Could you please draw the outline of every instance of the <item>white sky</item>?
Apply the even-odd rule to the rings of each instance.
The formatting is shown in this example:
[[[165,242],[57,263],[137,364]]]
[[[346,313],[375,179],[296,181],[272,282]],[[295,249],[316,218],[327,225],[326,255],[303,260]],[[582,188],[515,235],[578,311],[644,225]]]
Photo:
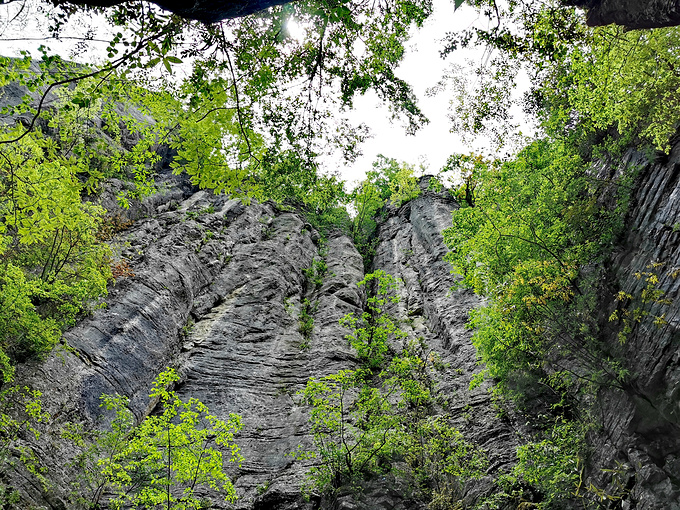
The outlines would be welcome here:
[[[440,51],[443,46],[442,40],[446,33],[466,29],[478,20],[473,8],[464,6],[454,12],[453,3],[448,0],[434,0],[434,12],[419,31],[415,32],[408,45],[405,59],[396,74],[411,83],[422,110],[431,122],[412,136],[407,135],[403,124],[398,121],[391,123],[388,108],[379,102],[374,92],[355,100],[355,110],[351,117],[354,121],[367,123],[375,136],[362,146],[363,155],[354,165],[340,169],[343,176],[350,181],[365,178],[365,170],[370,170],[375,157],[379,154],[412,164],[417,164],[422,161],[429,165],[428,173],[437,173],[453,152],[468,152],[473,148],[464,144],[459,137],[449,132],[450,122],[447,117],[450,99],[446,92],[427,98],[425,91],[437,83],[450,63],[462,63],[466,59],[482,58],[482,51],[458,51],[445,60],[440,57]]]
[[[441,41],[447,32],[463,30],[475,24],[483,23],[472,8],[465,5],[454,12],[452,0],[434,0],[434,11],[421,29],[415,32],[408,44],[405,59],[396,74],[412,85],[420,103],[421,109],[431,122],[412,136],[408,136],[402,123],[398,120],[392,124],[387,106],[381,104],[373,92],[356,99],[354,111],[350,113],[350,119],[358,124],[364,122],[374,135],[362,145],[363,155],[354,164],[347,166],[339,165],[337,159],[321,161],[323,168],[333,171],[337,169],[348,182],[363,179],[378,154],[416,165],[422,162],[428,166],[427,173],[436,173],[441,169],[449,155],[456,152],[466,153],[472,150],[487,153],[491,150],[489,140],[480,138],[471,146],[466,144],[456,135],[449,132],[450,124],[448,117],[451,93],[444,92],[429,98],[424,92],[439,81],[447,67],[452,63],[463,64],[466,59],[477,61],[484,57],[481,50],[458,50],[445,60],[440,59]],[[0,6],[0,51],[0,55],[16,55],[20,49],[30,50],[36,56],[39,44],[47,44],[53,51],[67,58],[83,61],[93,61],[95,54],[79,53],[74,40],[57,41],[52,39],[46,43],[39,35],[46,32],[38,26],[43,16],[35,16],[35,3],[29,2],[28,7],[20,16],[26,25],[17,32],[17,19],[9,26],[14,31],[6,30],[8,23],[17,7],[14,3]],[[15,42],[6,39],[31,37],[35,33],[36,41],[24,40]],[[106,39],[106,27],[102,24],[100,38]],[[520,89],[527,90],[526,82]],[[73,33],[77,36],[77,26]]]

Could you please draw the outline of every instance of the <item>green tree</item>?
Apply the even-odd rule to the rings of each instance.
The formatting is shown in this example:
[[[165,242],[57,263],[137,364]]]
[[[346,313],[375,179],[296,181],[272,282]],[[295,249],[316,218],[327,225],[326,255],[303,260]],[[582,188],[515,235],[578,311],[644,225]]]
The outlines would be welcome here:
[[[474,166],[471,178],[475,183],[473,206],[462,207],[453,213],[453,226],[444,232],[445,243],[452,250],[446,257],[462,277],[462,284],[489,298],[489,304],[473,312],[471,323],[476,329],[473,341],[490,375],[505,385],[513,373],[545,373],[560,366],[558,361],[562,355],[574,356],[586,367],[581,375],[588,378],[594,371],[605,370],[609,376],[614,376],[605,352],[600,350],[596,323],[578,317],[589,317],[595,304],[595,290],[587,280],[578,278],[580,265],[597,264],[613,247],[621,225],[620,211],[611,211],[597,203],[598,183],[590,178],[580,157],[572,152],[570,146],[560,141],[550,142],[544,140],[535,142],[522,151],[514,160]]]
[[[645,146],[668,152],[670,139],[678,129],[672,119],[676,118],[678,79],[676,70],[678,27],[649,30],[630,30],[612,25],[592,28],[586,26],[584,13],[557,1],[535,4],[512,1],[502,4],[484,0],[476,3],[478,10],[491,21],[487,28],[475,28],[448,35],[445,54],[469,46],[485,46],[490,55],[471,70],[458,66],[449,71],[435,91],[451,86],[456,97],[452,114],[453,129],[470,137],[485,133],[495,137],[498,145],[503,145],[517,128],[510,120],[512,106],[521,106],[538,121],[540,131],[554,138],[569,139],[582,156],[588,159],[606,152],[632,144]],[[523,98],[512,94],[519,70],[527,72],[531,78],[532,88]]]
[[[375,236],[379,220],[378,216],[386,204],[390,203],[398,207],[404,203],[417,197],[421,192],[415,176],[415,166],[379,154],[372,165],[373,169],[366,172],[367,178],[359,183],[350,195],[350,203],[355,215],[352,225],[352,235],[354,242],[364,259],[364,265],[366,269],[370,268],[376,245],[377,240]]]
[[[212,25],[190,21],[166,14],[146,5],[118,5],[107,9],[91,7],[90,12],[104,14],[114,34],[107,48],[109,60],[99,68],[80,70],[77,74],[55,73],[53,68],[60,60],[43,47],[45,63],[38,84],[50,89],[90,76],[100,84],[120,76],[134,77],[154,91],[173,90],[190,107],[205,106],[204,112],[228,118],[233,129],[228,138],[229,146],[239,146],[241,150],[230,151],[230,159],[244,159],[255,169],[262,161],[257,146],[265,139],[267,151],[284,152],[291,149],[303,154],[321,154],[335,147],[350,159],[356,156],[356,147],[368,134],[363,126],[353,126],[337,114],[337,106],[351,106],[354,97],[371,89],[391,105],[395,115],[405,119],[408,131],[414,131],[426,121],[408,84],[394,72],[404,56],[404,45],[413,26],[421,26],[433,10],[429,0],[378,3],[305,0],[271,8],[266,11]],[[68,30],[69,19],[80,11],[76,6],[57,6],[48,23],[50,34],[58,34]],[[192,65],[194,71],[182,84],[174,85],[149,73],[154,68],[166,78],[174,78],[173,67],[183,62]],[[290,20],[305,28],[303,41],[292,38],[286,28]],[[91,90],[86,102],[96,102],[100,90],[96,84]],[[26,103],[23,108],[34,114],[42,114],[43,106],[33,107]],[[226,104],[209,106],[219,95],[228,98]],[[199,129],[209,129],[211,122],[196,124]],[[31,121],[29,129],[36,128],[37,122]]]
[[[390,348],[389,342],[405,338],[405,334],[398,326],[398,321],[394,319],[388,309],[389,305],[399,302],[399,298],[396,292],[398,282],[390,275],[381,270],[367,275],[358,285],[366,286],[368,295],[366,309],[362,314],[348,314],[340,320],[340,324],[352,330],[347,338],[351,346],[356,350],[360,360],[365,367],[374,370],[381,368],[386,363],[386,357]]]
[[[19,502],[21,498],[17,488],[10,485],[6,481],[10,472],[15,472],[25,476],[25,471],[34,476],[36,481],[46,490],[49,486],[45,469],[36,453],[24,443],[29,438],[38,441],[41,436],[37,424],[49,422],[50,415],[42,410],[41,393],[28,387],[12,386],[5,386],[0,392],[0,473],[2,477],[0,484],[0,505],[4,508],[14,508]]]
[[[391,395],[365,384],[363,372],[344,370],[319,379],[310,379],[300,394],[302,403],[311,407],[310,422],[316,450],[310,452],[300,451],[296,453],[297,458],[318,458],[320,464],[311,468],[308,474],[312,487],[331,494],[344,486],[358,487],[364,476],[384,470],[382,463],[394,453],[397,448],[396,440],[401,428],[399,422],[391,411],[391,407],[387,399]]]
[[[134,508],[194,509],[203,508],[205,502],[197,493],[200,488],[207,489],[231,502],[237,498],[232,482],[224,471],[224,452],[228,453],[228,461],[240,464],[242,458],[233,437],[241,428],[240,416],[231,413],[225,422],[212,415],[204,404],[195,398],[184,401],[167,388],[180,379],[172,368],[160,373],[154,382],[150,398],[157,399],[163,412],[149,416],[135,427],[132,413],[127,409],[128,401],[126,397],[102,395],[102,407],[114,413],[110,432],[87,433],[77,426],[70,426],[64,434],[82,447],[83,451],[73,464],[82,472],[75,488],[79,501],[98,509],[104,494],[113,493],[109,504],[115,508],[122,508],[130,505]]]
[[[104,294],[110,273],[108,262],[109,248],[98,241],[97,236],[103,211],[90,203],[82,202],[79,192],[84,188],[77,176],[83,168],[83,162],[62,156],[54,140],[35,132],[10,146],[3,146],[0,155],[0,294],[0,314],[0,365],[5,383],[13,378],[13,364],[35,355],[45,355],[59,339],[62,329],[73,324],[79,314],[96,303],[95,299]]]
[[[342,487],[358,488],[366,478],[394,470],[393,461],[405,458],[408,469],[400,473],[411,480],[414,491],[428,501],[452,501],[461,496],[464,479],[480,477],[487,462],[483,452],[463,438],[462,434],[451,426],[447,415],[434,413],[436,394],[434,374],[443,367],[438,355],[426,346],[424,339],[405,341],[406,334],[398,328],[398,322],[387,309],[398,301],[395,293],[395,279],[379,270],[359,284],[373,287],[367,305],[368,311],[359,316],[347,315],[340,323],[353,330],[347,337],[359,356],[360,366],[354,370],[343,370],[325,377],[310,379],[304,389],[298,393],[303,403],[310,407],[310,423],[314,446],[312,450],[299,449],[295,454],[298,459],[316,459],[315,465],[308,472],[309,486],[332,496]]]

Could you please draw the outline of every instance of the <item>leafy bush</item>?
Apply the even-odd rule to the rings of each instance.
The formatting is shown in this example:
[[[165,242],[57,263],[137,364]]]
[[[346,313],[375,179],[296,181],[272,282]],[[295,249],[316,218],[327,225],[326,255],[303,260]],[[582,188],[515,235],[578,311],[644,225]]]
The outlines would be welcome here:
[[[400,301],[396,293],[397,281],[390,275],[381,270],[379,270],[366,276],[359,284],[360,286],[375,287],[370,290],[367,300],[366,311],[359,315],[349,314],[340,320],[340,324],[353,330],[347,337],[351,345],[357,352],[360,360],[368,369],[378,369],[384,365],[389,347],[389,340],[404,338],[406,334],[398,328],[398,323],[388,311],[388,305]]]
[[[565,508],[572,508],[578,500],[584,507],[589,508],[588,493],[578,493],[583,477],[587,451],[585,440],[586,429],[580,424],[558,420],[546,429],[537,440],[529,442],[517,448],[517,463],[508,474],[502,475],[496,480],[497,490],[481,502],[480,507],[491,509],[507,508],[508,503],[517,504],[521,501],[532,501],[531,508],[542,510]]]
[[[450,425],[448,416],[432,414],[435,402],[435,382],[432,375],[442,367],[438,355],[430,350],[422,338],[398,345],[406,336],[388,310],[390,304],[398,302],[395,279],[381,270],[368,275],[360,284],[369,287],[367,311],[358,315],[347,315],[340,323],[353,330],[347,337],[359,356],[360,366],[354,370],[345,370],[320,378],[312,378],[298,394],[302,403],[310,407],[310,422],[315,446],[312,450],[299,449],[294,454],[299,459],[316,459],[316,464],[308,471],[308,489],[315,488],[332,496],[342,487],[360,488],[365,479],[394,470],[392,463],[398,459],[406,460],[407,470],[400,472],[411,482],[415,492],[428,501],[460,498],[463,480],[481,476],[486,465],[486,458],[480,450],[463,438],[462,434]]]
[[[118,395],[102,395],[102,407],[114,413],[110,432],[86,431],[72,424],[63,434],[84,449],[73,464],[81,471],[74,485],[77,500],[91,508],[99,508],[103,494],[109,491],[115,494],[110,503],[116,508],[132,507],[176,509],[202,508],[206,501],[197,495],[197,489],[202,486],[221,496],[225,501],[232,502],[237,498],[232,482],[224,472],[224,452],[229,453],[228,461],[240,463],[242,459],[233,437],[241,428],[240,416],[231,413],[226,421],[216,418],[203,403],[194,398],[184,401],[166,387],[180,379],[173,369],[167,369],[155,379],[150,397],[159,401],[163,413],[148,416],[135,428],[133,414],[127,409],[128,399]]]

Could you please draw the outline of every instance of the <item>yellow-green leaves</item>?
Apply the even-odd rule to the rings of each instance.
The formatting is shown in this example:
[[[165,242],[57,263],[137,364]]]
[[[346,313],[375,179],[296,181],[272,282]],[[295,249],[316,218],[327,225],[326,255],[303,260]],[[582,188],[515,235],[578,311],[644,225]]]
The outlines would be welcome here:
[[[183,401],[168,387],[180,379],[175,370],[167,369],[155,379],[150,397],[158,400],[162,413],[146,417],[138,426],[134,426],[132,413],[127,409],[128,401],[126,397],[102,395],[102,407],[114,413],[110,431],[96,433],[94,438],[72,426],[67,432],[67,437],[84,446],[86,439],[94,439],[77,460],[77,464],[86,469],[82,474],[78,489],[79,499],[88,505],[97,506],[104,490],[115,493],[111,503],[117,507],[130,505],[134,508],[163,508],[169,510],[200,508],[204,501],[196,492],[207,489],[227,502],[235,501],[236,495],[232,482],[224,471],[225,461],[241,463],[242,459],[234,439],[235,435],[241,428],[240,417],[232,412],[227,420],[221,420],[210,413],[206,405],[194,398]],[[88,487],[92,496],[88,499],[82,497]]]
[[[82,202],[80,195],[82,187],[76,176],[83,171],[83,162],[63,155],[54,141],[35,132],[14,143],[2,146],[0,153],[0,249],[3,257],[0,267],[0,337],[0,369],[5,382],[12,378],[14,364],[35,355],[41,356],[49,352],[61,335],[61,329],[72,324],[79,313],[91,302],[105,293],[110,272],[107,257],[110,250],[95,238],[103,212],[101,208]],[[5,134],[11,137],[15,133],[10,130]]]

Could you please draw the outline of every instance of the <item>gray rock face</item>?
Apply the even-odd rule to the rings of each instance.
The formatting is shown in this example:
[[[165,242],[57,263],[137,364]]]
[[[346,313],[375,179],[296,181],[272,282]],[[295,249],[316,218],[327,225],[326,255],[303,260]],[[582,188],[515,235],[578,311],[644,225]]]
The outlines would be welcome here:
[[[318,289],[303,272],[322,256],[313,240],[319,236],[296,214],[281,212],[270,204],[244,206],[241,202],[198,192],[179,204],[176,210],[162,212],[140,220],[114,243],[114,250],[129,260],[134,276],[118,280],[107,298],[108,305],[64,335],[70,350],[55,352],[44,362],[23,366],[19,378],[44,393],[44,408],[54,416],[44,431],[43,441],[53,446],[40,452],[55,486],[49,494],[40,491],[27,477],[21,487],[33,504],[44,505],[47,500],[66,503],[64,492],[73,474],[65,465],[74,452],[59,437],[60,429],[68,420],[98,427],[100,395],[117,393],[129,396],[133,413],[140,420],[151,411],[148,395],[151,382],[167,365],[177,367],[183,378],[177,392],[182,397],[199,397],[219,417],[234,412],[241,414],[244,427],[238,441],[246,460],[240,470],[233,472],[239,497],[238,508],[268,508],[307,507],[299,492],[306,467],[293,463],[288,455],[305,439],[307,416],[292,398],[311,376],[322,376],[351,366],[353,358],[338,321],[343,315],[362,309],[363,295],[356,283],[363,278],[362,258],[346,237],[331,238],[323,251],[329,274]],[[314,304],[314,332],[306,341],[299,331],[299,315],[305,299]]]
[[[66,489],[74,474],[66,464],[76,451],[58,436],[65,423],[74,422],[90,427],[101,426],[100,395],[117,393],[129,396],[134,417],[140,420],[153,410],[147,394],[154,377],[167,366],[177,367],[182,379],[175,390],[181,398],[198,397],[220,418],[234,412],[241,414],[244,427],[237,440],[245,460],[240,468],[229,466],[239,498],[234,508],[313,508],[319,501],[304,502],[299,490],[308,467],[286,455],[308,442],[307,411],[296,403],[295,393],[313,376],[320,377],[355,366],[355,356],[338,321],[348,313],[362,311],[366,291],[356,284],[364,278],[362,259],[349,239],[338,235],[320,247],[317,233],[297,215],[268,204],[245,205],[240,201],[197,191],[181,202],[178,191],[155,198],[135,214],[143,217],[114,241],[114,252],[128,261],[135,275],[117,280],[106,300],[108,304],[65,334],[64,341],[70,348],[53,353],[46,361],[20,367],[19,379],[44,393],[44,407],[54,418],[43,431],[40,454],[54,485],[48,492],[40,489],[29,477],[17,481],[28,501],[39,507],[70,508]],[[495,418],[485,387],[469,393],[467,386],[477,367],[465,325],[468,310],[479,302],[470,292],[448,293],[454,279],[442,258],[446,251],[440,231],[448,225],[453,204],[446,196],[430,193],[391,213],[381,229],[375,265],[403,280],[400,304],[393,310],[411,336],[423,336],[450,364],[438,387],[448,402],[442,412],[452,414],[458,426],[490,453],[490,475],[512,462],[516,440],[511,427]],[[344,508],[415,509],[397,479],[371,481],[361,496],[342,495],[334,504]],[[305,271],[317,259],[324,259],[328,269],[320,285],[310,280]],[[314,329],[306,338],[300,332],[300,315],[304,306],[314,317]],[[490,478],[468,487],[468,500],[489,488]]]
[[[402,326],[412,337],[423,336],[430,347],[441,353],[442,359],[448,366],[439,383],[439,390],[449,401],[442,411],[453,416],[455,426],[468,438],[485,450],[489,458],[488,475],[497,475],[501,470],[510,468],[515,461],[515,450],[519,442],[518,432],[510,421],[498,418],[496,410],[492,404],[488,382],[473,390],[468,389],[472,378],[481,368],[477,363],[476,351],[470,340],[472,332],[466,328],[469,311],[480,304],[480,299],[468,290],[451,290],[457,279],[451,272],[451,267],[443,258],[447,251],[441,232],[451,224],[451,212],[458,206],[445,191],[439,194],[424,189],[423,194],[390,214],[379,230],[379,242],[374,260],[374,267],[401,279],[400,291],[401,299],[394,313],[410,326]],[[474,498],[490,489],[490,480],[484,479],[478,483],[469,483],[467,503],[474,503]],[[428,179],[424,177],[421,181],[423,188]]]
[[[676,271],[680,266],[680,145],[676,144],[669,156],[650,163],[644,154],[629,152],[619,166],[607,165],[600,169],[600,178],[617,177],[623,168],[636,168],[640,172],[631,193],[631,204],[621,249],[612,255],[609,265],[617,280],[612,287],[612,294],[622,290],[634,297],[633,302],[615,302],[610,294],[603,302],[601,322],[606,324],[608,317],[616,307],[641,307],[650,313],[634,326],[622,347],[618,346],[617,330],[612,331],[608,341],[622,351],[624,365],[631,375],[630,382],[624,390],[609,389],[600,391],[597,413],[600,417],[601,431],[597,438],[593,466],[593,477],[601,483],[611,481],[612,474],[601,469],[615,470],[616,476],[623,482],[628,499],[639,509],[680,509],[680,481],[678,477],[680,462],[680,305],[678,298],[680,283]],[[652,273],[658,275],[659,281],[655,286],[671,302],[667,304],[645,304],[640,301]],[[665,323],[655,324],[655,317],[663,316]]]
[[[680,2],[676,0],[568,0],[564,3],[585,8],[587,12],[587,23],[591,26],[601,26],[611,24],[623,25],[631,29],[642,29],[675,26],[680,24]]]
[[[176,389],[181,398],[197,397],[220,418],[234,411],[243,417],[243,429],[237,439],[245,460],[241,467],[229,466],[239,498],[233,507],[240,509],[418,509],[398,478],[370,480],[361,495],[340,495],[336,502],[303,499],[299,491],[308,466],[286,455],[302,444],[309,444],[307,410],[299,406],[295,395],[310,377],[321,377],[357,364],[338,319],[364,307],[364,289],[355,285],[364,278],[362,260],[349,238],[334,236],[324,245],[303,218],[268,203],[244,205],[241,201],[194,190],[178,181],[130,213],[137,221],[114,241],[115,256],[128,260],[135,275],[120,279],[111,287],[106,306],[67,332],[64,339],[69,348],[56,351],[45,361],[26,364],[18,370],[19,381],[43,392],[45,409],[53,415],[35,449],[53,485],[47,491],[26,474],[14,478],[27,503],[39,508],[74,508],[67,494],[74,473],[67,465],[76,450],[59,436],[65,422],[76,422],[88,427],[101,427],[100,395],[118,393],[130,396],[132,412],[139,421],[154,409],[147,395],[153,378],[168,365],[177,368],[182,378]],[[486,450],[490,461],[488,476],[465,486],[464,503],[469,506],[493,489],[492,478],[513,465],[516,446],[526,439],[527,430],[510,418],[498,418],[486,385],[469,391],[469,382],[479,369],[465,322],[480,300],[469,291],[451,289],[456,280],[443,258],[446,251],[441,235],[456,204],[446,195],[426,190],[420,197],[399,208],[390,207],[381,226],[373,270],[381,269],[401,280],[397,288],[401,299],[391,311],[411,338],[423,337],[430,347],[440,352],[447,366],[437,384],[443,399],[436,412],[448,416],[466,436]],[[594,448],[588,477],[600,486],[622,483],[624,508],[652,509],[679,508],[680,435],[678,431],[678,393],[679,365],[677,304],[664,305],[668,324],[657,330],[650,321],[638,324],[624,347],[626,364],[634,375],[630,388],[602,390],[597,399],[602,428],[593,435]],[[665,261],[659,286],[675,300],[679,281],[671,275],[679,264],[680,220],[680,148],[665,161],[649,164],[633,153],[624,163],[642,166],[633,201],[624,247],[611,258],[621,289],[638,295],[646,283],[633,275],[653,262]],[[320,285],[311,280],[306,270],[321,258],[329,268]],[[310,335],[300,333],[300,316],[303,308],[313,315],[314,327]],[[611,298],[602,302],[603,322],[616,304]],[[602,178],[617,171],[609,166],[602,169]],[[215,508],[232,508],[217,501]]]

